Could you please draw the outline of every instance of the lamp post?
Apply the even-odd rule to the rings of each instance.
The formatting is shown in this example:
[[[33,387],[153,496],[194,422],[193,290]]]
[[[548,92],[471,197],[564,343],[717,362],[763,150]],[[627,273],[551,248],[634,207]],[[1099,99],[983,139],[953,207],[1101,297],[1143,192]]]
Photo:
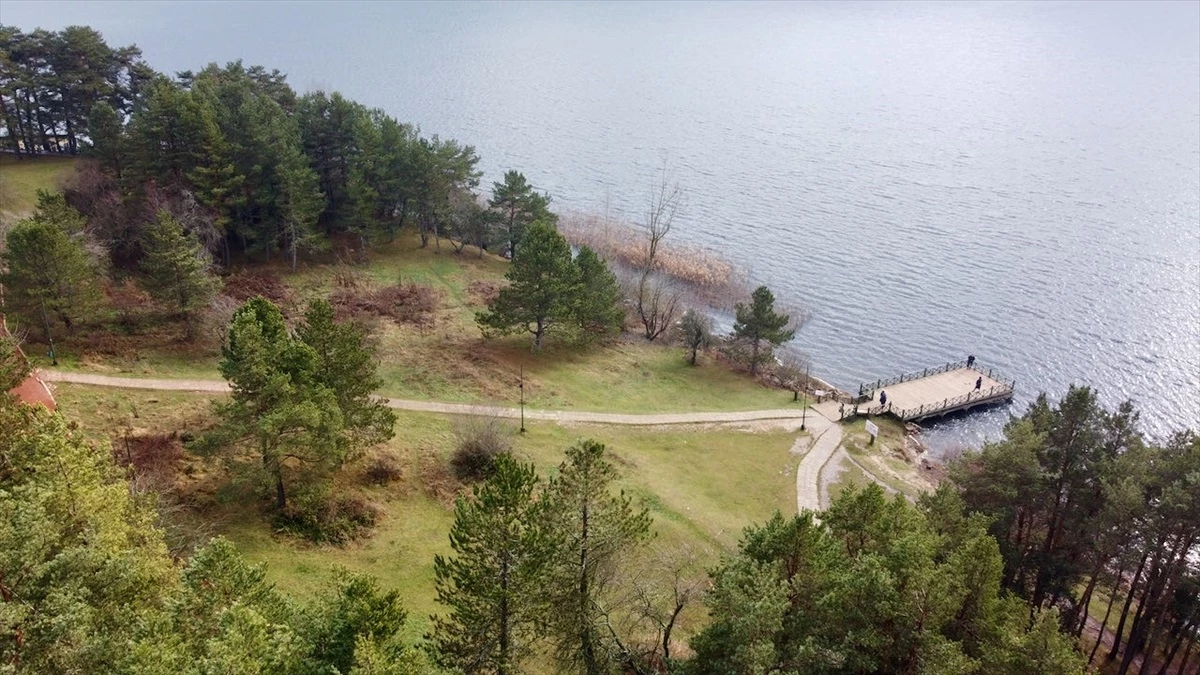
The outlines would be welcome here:
[[[53,367],[58,365],[58,364],[49,321],[44,298],[41,301],[41,312],[43,317],[45,329],[49,347],[49,357],[51,358]]]
[[[800,428],[803,432],[806,428],[807,394],[809,379],[809,371],[810,365],[806,363],[805,381],[804,379],[805,398],[802,407],[802,423]]]
[[[524,410],[524,389],[523,364],[520,368],[520,379],[519,383],[520,395],[520,433],[526,433]]]

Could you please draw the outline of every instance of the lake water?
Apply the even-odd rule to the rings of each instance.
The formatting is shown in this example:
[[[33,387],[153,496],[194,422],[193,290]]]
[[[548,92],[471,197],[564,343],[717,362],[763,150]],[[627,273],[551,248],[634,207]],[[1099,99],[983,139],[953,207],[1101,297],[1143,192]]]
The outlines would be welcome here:
[[[101,29],[111,44],[138,43],[156,69],[175,71],[238,58],[286,71],[296,89],[331,88],[434,132],[476,145],[488,180],[517,167],[563,208],[637,218],[664,157],[688,195],[678,234],[725,254],[782,297],[814,312],[795,344],[812,357],[815,373],[841,387],[963,358],[969,353],[1017,380],[1020,407],[1040,389],[1059,396],[1071,382],[1092,384],[1108,404],[1132,397],[1143,410],[1143,428],[1157,437],[1200,421],[1200,3],[834,4],[384,4],[26,3],[5,0],[2,21],[28,29],[82,23]],[[1008,409],[935,425],[929,437],[940,448],[996,435]]]

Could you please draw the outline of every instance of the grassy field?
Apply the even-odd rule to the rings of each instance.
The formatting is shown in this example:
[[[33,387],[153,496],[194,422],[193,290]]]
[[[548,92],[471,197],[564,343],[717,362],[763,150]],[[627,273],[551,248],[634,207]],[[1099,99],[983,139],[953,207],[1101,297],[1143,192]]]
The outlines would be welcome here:
[[[61,188],[61,184],[73,171],[78,158],[63,156],[44,156],[19,159],[8,153],[0,153],[0,225],[9,223],[29,214],[36,203],[37,189],[57,190]]]
[[[448,246],[421,248],[416,233],[406,229],[395,241],[376,244],[364,264],[348,265],[341,262],[356,259],[354,252],[339,242],[324,254],[302,261],[295,271],[281,260],[236,259],[234,271],[279,278],[284,285],[283,306],[294,319],[309,300],[330,295],[337,277],[350,277],[376,284],[411,283],[429,286],[438,298],[431,325],[419,326],[379,321],[377,333],[381,354],[382,393],[393,397],[477,403],[516,404],[523,371],[527,403],[532,407],[620,412],[659,412],[780,408],[794,406],[788,393],[769,389],[709,358],[696,367],[687,366],[681,348],[667,348],[630,336],[609,345],[580,347],[552,343],[543,353],[532,353],[527,335],[485,341],[473,318],[486,305],[485,294],[500,284],[509,262],[468,248],[459,256]],[[110,320],[55,339],[60,369],[160,378],[215,379],[220,326],[211,330],[205,346],[183,342],[181,326],[167,323],[145,306],[137,308],[135,320],[122,325]],[[0,212],[23,215],[33,207],[37,189],[57,189],[76,163],[75,158],[43,157],[20,160],[0,154]],[[47,347],[36,342],[41,339],[40,325],[21,326],[17,316],[9,322],[29,336],[28,353],[38,366],[48,367]],[[236,287],[241,282],[235,275],[229,283]]]
[[[776,430],[691,427],[636,428],[593,426],[566,427],[542,423],[529,425],[526,435],[513,434],[516,455],[535,464],[543,478],[554,474],[566,447],[584,437],[604,442],[623,472],[622,489],[654,516],[655,546],[667,550],[690,548],[697,553],[697,570],[710,566],[736,544],[744,526],[767,519],[776,509],[794,514],[794,458],[789,452],[796,433]],[[389,587],[400,588],[412,613],[414,637],[426,629],[428,616],[435,611],[432,564],[434,555],[448,552],[448,532],[453,516],[453,499],[465,489],[450,476],[447,463],[453,448],[453,420],[440,416],[401,412],[393,441],[385,449],[400,458],[406,473],[386,488],[358,487],[358,466],[346,469],[347,480],[383,507],[385,514],[372,538],[343,547],[315,546],[273,533],[260,507],[247,507],[246,495],[224,490],[204,490],[203,515],[215,532],[231,538],[250,559],[267,563],[270,577],[280,588],[299,594],[307,593],[328,580],[335,566],[372,574]],[[207,407],[214,396],[173,392],[146,392],[61,384],[56,390],[62,412],[96,438],[112,438],[119,448],[126,428],[135,434],[182,431],[196,433],[212,421]],[[702,620],[704,610],[695,606],[686,618],[687,627]]]
[[[493,256],[454,255],[446,245],[441,252],[420,248],[416,236],[410,233],[373,251],[368,264],[350,267],[338,263],[331,252],[324,261],[303,263],[294,274],[285,264],[253,266],[254,273],[277,275],[286,285],[285,309],[296,318],[309,300],[330,295],[335,276],[348,274],[382,284],[400,281],[429,285],[439,297],[431,328],[381,321],[376,323],[381,359],[382,394],[398,398],[516,405],[523,371],[527,405],[536,408],[629,412],[715,411],[796,407],[790,393],[769,388],[709,357],[693,368],[686,363],[682,348],[668,348],[630,335],[611,344],[584,347],[556,344],[539,353],[532,352],[527,335],[485,340],[474,322],[474,314],[485,306],[476,288],[499,283],[508,263]],[[215,343],[203,350],[182,341],[176,326],[155,325],[151,316],[131,331],[104,326],[56,341],[60,368],[119,375],[172,378],[217,378]],[[27,350],[38,365],[47,366],[46,347],[35,344],[40,334],[36,326],[28,330],[32,348]]]

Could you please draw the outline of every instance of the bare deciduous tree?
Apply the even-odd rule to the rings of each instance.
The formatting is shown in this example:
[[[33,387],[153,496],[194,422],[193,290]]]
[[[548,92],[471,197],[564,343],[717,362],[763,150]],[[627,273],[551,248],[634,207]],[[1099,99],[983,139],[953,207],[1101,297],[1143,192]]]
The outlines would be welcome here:
[[[808,372],[810,366],[808,358],[795,354],[786,354],[779,358],[775,371],[776,377],[782,386],[793,392],[795,401],[799,401],[799,392],[809,390]]]
[[[660,246],[672,229],[674,219],[681,208],[683,195],[681,187],[670,182],[667,170],[664,165],[659,182],[651,196],[645,224],[646,236],[646,246],[640,266],[635,298],[638,316],[643,326],[645,338],[652,341],[659,337],[672,326],[680,301],[680,292],[666,275],[659,273],[657,266],[657,257]]]
[[[601,622],[608,633],[607,643],[614,651],[613,658],[623,666],[623,672],[648,675],[671,671],[673,634],[680,625],[684,611],[700,599],[709,583],[699,552],[692,546],[672,547],[657,545],[635,560],[628,560],[629,566],[623,567],[619,576],[624,580],[600,610]]]

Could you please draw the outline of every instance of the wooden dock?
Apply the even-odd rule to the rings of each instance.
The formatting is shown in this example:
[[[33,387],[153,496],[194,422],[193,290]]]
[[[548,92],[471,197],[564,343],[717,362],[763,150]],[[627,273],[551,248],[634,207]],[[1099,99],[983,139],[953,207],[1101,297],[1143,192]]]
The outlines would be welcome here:
[[[1016,382],[1004,378],[992,369],[984,369],[978,363],[968,367],[965,361],[961,361],[860,385],[858,400],[859,411],[871,415],[891,414],[902,421],[916,421],[988,405],[1011,402]],[[887,404],[880,404],[880,395],[886,391]],[[975,388],[978,380],[981,387]]]

